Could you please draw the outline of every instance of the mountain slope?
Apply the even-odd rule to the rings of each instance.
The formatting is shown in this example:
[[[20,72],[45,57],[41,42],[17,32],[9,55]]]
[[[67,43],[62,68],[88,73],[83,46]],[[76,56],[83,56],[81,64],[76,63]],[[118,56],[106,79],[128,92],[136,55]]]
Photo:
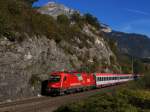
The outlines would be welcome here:
[[[79,15],[75,16],[73,25],[67,15],[60,19],[62,20],[67,20],[70,22],[59,21],[55,19],[49,15],[41,14],[36,10],[31,8],[28,4],[19,0],[5,0],[0,2],[0,57],[0,101],[15,99],[26,97],[35,96],[41,93],[41,85],[44,80],[48,79],[50,72],[55,71],[69,70],[68,71],[74,70],[92,72],[120,72],[116,58],[114,54],[111,50],[100,31],[90,24],[89,25],[89,21],[93,24],[96,19],[90,16],[90,20],[86,21],[82,21],[82,17]],[[1,20],[6,20],[2,22]],[[97,26],[97,20],[96,23]]]
[[[110,38],[116,40],[117,43],[119,48],[120,52],[125,54],[129,54],[129,55],[141,58],[149,58],[150,56],[150,38],[146,37],[148,36],[137,34],[127,33],[112,31],[114,32],[108,33],[106,34],[108,38]]]

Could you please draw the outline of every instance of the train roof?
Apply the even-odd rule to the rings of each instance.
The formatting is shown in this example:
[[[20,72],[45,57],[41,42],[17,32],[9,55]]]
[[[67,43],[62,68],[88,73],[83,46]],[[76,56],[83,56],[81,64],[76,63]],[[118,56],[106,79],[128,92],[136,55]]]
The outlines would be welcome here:
[[[56,72],[51,72],[51,74],[64,73],[72,74],[75,73],[84,73],[85,75],[85,73],[89,74],[93,74],[97,76],[133,76],[135,74],[120,74],[106,73],[90,73],[84,72],[70,71],[54,71]]]
[[[97,76],[133,76],[133,74],[119,74],[107,73],[93,73]]]

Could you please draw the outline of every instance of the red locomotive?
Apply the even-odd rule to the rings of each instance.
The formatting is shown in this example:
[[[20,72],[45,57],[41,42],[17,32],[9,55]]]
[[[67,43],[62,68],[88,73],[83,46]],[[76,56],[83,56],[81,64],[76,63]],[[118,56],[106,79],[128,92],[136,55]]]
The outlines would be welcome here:
[[[87,73],[69,72],[53,72],[55,73],[51,73],[50,76],[48,83],[48,85],[47,89],[48,93],[55,94],[65,94],[75,92],[87,90],[95,88],[99,88],[100,87],[113,85],[125,82],[134,79],[134,75],[130,74],[118,74],[100,73]]]

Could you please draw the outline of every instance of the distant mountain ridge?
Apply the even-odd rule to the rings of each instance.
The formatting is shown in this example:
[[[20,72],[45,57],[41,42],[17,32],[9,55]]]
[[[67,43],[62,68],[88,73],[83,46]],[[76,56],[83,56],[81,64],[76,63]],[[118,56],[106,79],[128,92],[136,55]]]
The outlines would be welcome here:
[[[141,58],[150,58],[150,38],[144,35],[132,33],[126,33],[122,32],[114,31],[108,25],[101,23],[101,25],[100,30],[105,33],[107,37],[113,39],[117,42],[119,49],[120,52],[125,54],[129,54],[129,55]],[[59,15],[63,14],[68,16],[76,12],[76,10],[74,10],[63,5],[64,4],[59,4],[55,2],[48,2],[47,4],[39,9],[39,12],[43,14],[47,14],[53,16],[53,17],[57,17]],[[80,13],[81,12],[77,11],[78,12]]]
[[[131,33],[126,33],[114,31],[110,32],[112,33],[108,33],[106,34],[108,38],[114,39],[117,43],[120,51],[122,53],[129,54],[129,55],[141,58],[150,58],[150,38],[147,36],[139,34]]]

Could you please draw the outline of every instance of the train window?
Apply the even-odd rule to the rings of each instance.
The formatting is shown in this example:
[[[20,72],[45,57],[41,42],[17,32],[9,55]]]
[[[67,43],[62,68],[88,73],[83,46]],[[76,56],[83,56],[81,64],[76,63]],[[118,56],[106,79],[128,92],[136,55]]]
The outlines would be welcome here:
[[[98,81],[101,81],[101,77],[98,77]]]
[[[113,77],[111,77],[111,80],[113,80]]]

